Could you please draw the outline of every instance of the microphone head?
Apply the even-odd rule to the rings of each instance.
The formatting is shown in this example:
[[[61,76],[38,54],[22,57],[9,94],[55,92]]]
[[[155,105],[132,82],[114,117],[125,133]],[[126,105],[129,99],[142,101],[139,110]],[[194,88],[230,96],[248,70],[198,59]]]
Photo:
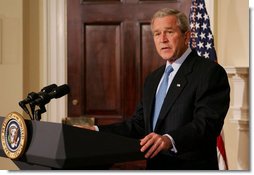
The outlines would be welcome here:
[[[51,97],[54,98],[59,98],[69,93],[70,91],[70,89],[68,85],[66,84],[59,86],[53,90],[50,94]]]
[[[52,84],[50,85],[49,85],[41,89],[41,92],[44,92],[49,93],[55,89],[56,87],[57,89],[57,85],[56,84]]]

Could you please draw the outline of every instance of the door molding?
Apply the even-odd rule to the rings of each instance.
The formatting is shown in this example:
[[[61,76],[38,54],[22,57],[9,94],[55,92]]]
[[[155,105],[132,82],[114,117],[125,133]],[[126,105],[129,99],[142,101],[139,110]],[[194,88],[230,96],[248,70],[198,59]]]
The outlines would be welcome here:
[[[42,36],[41,41],[42,39],[42,51],[41,56],[42,54],[41,63],[43,65],[42,76],[42,87],[54,83],[58,85],[67,84],[67,67],[66,34],[66,0],[46,0],[42,2]],[[51,122],[56,122],[60,123],[64,117],[67,117],[67,97],[65,96],[58,99],[53,99],[47,106],[47,113],[42,117],[42,121],[43,120]]]

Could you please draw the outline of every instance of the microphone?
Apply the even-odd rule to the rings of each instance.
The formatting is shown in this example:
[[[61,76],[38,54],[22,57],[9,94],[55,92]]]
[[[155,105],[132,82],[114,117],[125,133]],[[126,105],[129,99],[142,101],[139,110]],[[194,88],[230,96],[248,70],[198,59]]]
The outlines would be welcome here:
[[[34,100],[38,98],[40,93],[48,93],[50,92],[58,86],[56,84],[52,84],[50,85],[49,85],[41,89],[41,92],[38,93],[32,92],[28,94],[27,98],[26,98],[23,100],[19,102],[19,106],[28,114],[30,115],[30,113],[26,106],[26,104],[27,104]]]
[[[44,92],[49,93],[56,88],[57,88],[57,85],[56,84],[53,84],[49,85],[41,89],[41,92]]]
[[[43,92],[38,94],[38,98],[37,98],[33,101],[29,103],[32,105],[40,105],[38,106],[44,105],[50,102],[50,100],[54,98],[56,99],[61,97],[69,93],[70,91],[70,89],[68,85],[66,84],[59,86],[55,88],[50,92],[49,93]]]
[[[49,85],[41,89],[42,90],[38,93],[32,92],[28,94],[27,98],[26,98],[23,100],[19,102],[20,107],[22,107],[34,100],[38,98],[39,96],[39,94],[44,93],[49,93],[57,87],[57,86],[56,84],[53,84]]]

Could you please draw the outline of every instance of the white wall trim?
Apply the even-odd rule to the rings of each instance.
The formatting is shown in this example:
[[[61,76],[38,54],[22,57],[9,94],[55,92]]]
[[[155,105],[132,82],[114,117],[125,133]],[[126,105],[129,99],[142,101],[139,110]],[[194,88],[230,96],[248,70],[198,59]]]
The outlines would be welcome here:
[[[43,37],[44,45],[43,43],[44,49],[44,57],[43,62],[44,66],[43,73],[43,84],[47,85],[55,83],[59,86],[67,83],[67,62],[66,39],[66,0],[44,0],[43,3],[43,20],[44,30]],[[47,110],[46,117],[41,117],[45,120],[51,122],[56,122],[60,123],[64,117],[67,117],[67,96],[57,99],[53,99],[47,106]]]
[[[228,76],[232,83],[231,87],[232,91],[231,92],[233,99],[232,103],[230,107],[232,114],[230,121],[237,124],[237,129],[238,129],[236,137],[237,137],[238,144],[237,157],[237,165],[239,170],[249,170],[249,115],[249,67],[225,67],[226,73],[227,71]]]

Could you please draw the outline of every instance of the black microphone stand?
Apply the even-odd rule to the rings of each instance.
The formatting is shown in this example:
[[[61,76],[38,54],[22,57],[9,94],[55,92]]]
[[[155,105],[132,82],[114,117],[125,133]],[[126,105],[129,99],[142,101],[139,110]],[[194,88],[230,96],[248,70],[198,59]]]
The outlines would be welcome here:
[[[34,117],[35,120],[40,121],[41,119],[41,114],[45,112],[46,112],[46,110],[45,105],[50,101],[50,97],[48,93],[44,92],[39,95],[40,99],[42,99],[41,101],[37,99],[29,104],[32,106],[38,106],[38,108],[39,109],[35,110]]]
[[[41,114],[45,112],[46,112],[46,110],[45,105],[41,105],[40,104],[39,109],[36,110],[34,114],[34,116],[35,120],[40,121],[41,119]]]

